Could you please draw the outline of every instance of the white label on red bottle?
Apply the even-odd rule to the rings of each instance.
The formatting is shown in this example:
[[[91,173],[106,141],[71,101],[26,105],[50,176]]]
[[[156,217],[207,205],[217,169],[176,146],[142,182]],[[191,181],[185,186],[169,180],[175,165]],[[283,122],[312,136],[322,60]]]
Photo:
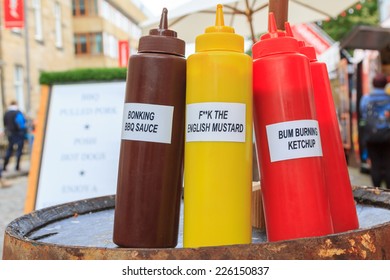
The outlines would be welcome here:
[[[315,157],[322,156],[322,149],[318,121],[314,120],[297,120],[267,125],[266,127],[267,137],[269,148],[271,162],[310,157]]]
[[[217,142],[245,142],[246,126],[246,105],[242,103],[207,102],[199,103],[188,104],[186,107],[186,142],[202,142],[206,141]]]
[[[123,112],[122,135],[122,140],[130,140],[163,143],[171,143],[172,126],[174,106],[159,105],[139,103],[125,103]]]

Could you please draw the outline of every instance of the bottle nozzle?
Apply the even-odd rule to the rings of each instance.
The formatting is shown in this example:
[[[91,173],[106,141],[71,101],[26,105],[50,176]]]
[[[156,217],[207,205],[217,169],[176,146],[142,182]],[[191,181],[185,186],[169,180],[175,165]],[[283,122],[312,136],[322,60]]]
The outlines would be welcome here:
[[[168,12],[167,8],[163,8],[160,21],[159,28],[160,29],[164,29],[164,30],[168,29],[168,23],[167,16]]]
[[[277,28],[276,21],[274,15],[274,13],[272,12],[269,13],[268,22],[268,32],[272,34],[277,32]]]
[[[285,31],[287,36],[294,37],[291,27],[289,23],[290,22],[285,22]]]
[[[216,15],[215,26],[224,26],[224,21],[223,6],[220,4],[217,5]]]
[[[268,18],[268,33],[265,34],[260,37],[261,39],[261,40],[273,38],[284,37],[286,36],[286,33],[283,31],[277,29],[277,26],[274,14],[273,12],[270,12]]]
[[[290,22],[285,22],[285,31],[287,36],[295,38],[294,37],[294,35],[290,24],[288,23]],[[305,47],[306,45],[304,41],[299,40],[298,43],[300,48],[301,47]]]
[[[149,33],[149,35],[155,35],[164,36],[177,37],[177,33],[175,31],[168,29],[168,12],[167,8],[163,8],[160,21],[159,27],[156,29],[151,29]]]
[[[177,37],[177,33],[175,31],[168,29],[168,10],[163,7],[159,25],[157,28],[149,30],[149,35],[140,37],[138,48],[138,53],[157,53],[173,55],[184,57],[185,53],[185,42]]]
[[[216,32],[221,32],[234,33],[234,28],[233,28],[229,26],[225,26],[224,23],[223,5],[222,4],[218,4],[217,6],[216,15],[215,26],[211,26],[207,28],[206,28],[205,32],[207,33]]]
[[[301,53],[305,55],[312,61],[316,60],[316,56],[315,49],[311,46],[307,46],[305,42],[300,40],[298,42],[299,50]],[[285,27],[286,35],[290,37],[294,37],[291,26],[290,26],[289,22],[285,22]]]

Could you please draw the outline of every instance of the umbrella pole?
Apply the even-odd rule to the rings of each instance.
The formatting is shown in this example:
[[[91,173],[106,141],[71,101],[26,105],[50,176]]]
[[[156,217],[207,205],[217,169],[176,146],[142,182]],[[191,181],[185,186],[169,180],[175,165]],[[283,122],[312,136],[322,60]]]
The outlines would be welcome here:
[[[288,4],[289,0],[269,0],[269,12],[273,12],[274,13],[277,26],[278,29],[283,30],[284,30],[284,25],[288,20]]]

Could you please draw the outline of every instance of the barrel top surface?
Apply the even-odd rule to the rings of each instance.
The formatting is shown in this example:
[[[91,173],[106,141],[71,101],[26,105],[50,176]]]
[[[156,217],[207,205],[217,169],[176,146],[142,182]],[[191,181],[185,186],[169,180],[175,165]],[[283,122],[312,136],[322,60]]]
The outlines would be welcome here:
[[[5,259],[34,258],[45,258],[114,259],[211,259],[215,258],[230,259],[358,259],[390,259],[390,192],[386,192],[370,189],[359,188],[354,190],[354,194],[360,226],[357,230],[320,237],[306,238],[276,242],[268,242],[265,231],[253,228],[252,244],[208,247],[192,249],[183,247],[183,204],[181,208],[178,245],[174,248],[120,248],[112,242],[115,202],[115,196],[107,196],[77,201],[42,209],[20,217],[9,224],[5,232],[4,253]]]
[[[75,246],[84,246],[108,248],[115,248],[118,246],[112,242],[113,225],[114,217],[114,208],[78,215],[76,212],[74,216],[50,223],[24,236],[32,240],[60,245]],[[366,205],[357,205],[357,212],[361,229],[372,227],[379,224],[390,222],[390,210]],[[267,242],[267,240],[265,232],[257,229],[253,229],[252,236],[252,243],[256,243]],[[182,223],[180,223],[180,231],[177,248],[182,248],[183,244]]]

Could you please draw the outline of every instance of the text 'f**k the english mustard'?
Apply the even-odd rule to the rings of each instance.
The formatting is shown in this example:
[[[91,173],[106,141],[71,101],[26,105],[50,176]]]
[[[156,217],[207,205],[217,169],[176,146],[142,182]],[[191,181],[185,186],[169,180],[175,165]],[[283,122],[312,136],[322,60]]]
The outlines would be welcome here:
[[[244,38],[234,33],[234,28],[224,25],[222,5],[218,5],[216,15],[216,25],[206,28],[205,34],[197,36],[195,44],[195,53],[188,58],[187,65],[186,125],[184,196],[184,247],[191,247],[212,246],[251,243],[251,196],[252,174],[252,59],[244,53]]]

